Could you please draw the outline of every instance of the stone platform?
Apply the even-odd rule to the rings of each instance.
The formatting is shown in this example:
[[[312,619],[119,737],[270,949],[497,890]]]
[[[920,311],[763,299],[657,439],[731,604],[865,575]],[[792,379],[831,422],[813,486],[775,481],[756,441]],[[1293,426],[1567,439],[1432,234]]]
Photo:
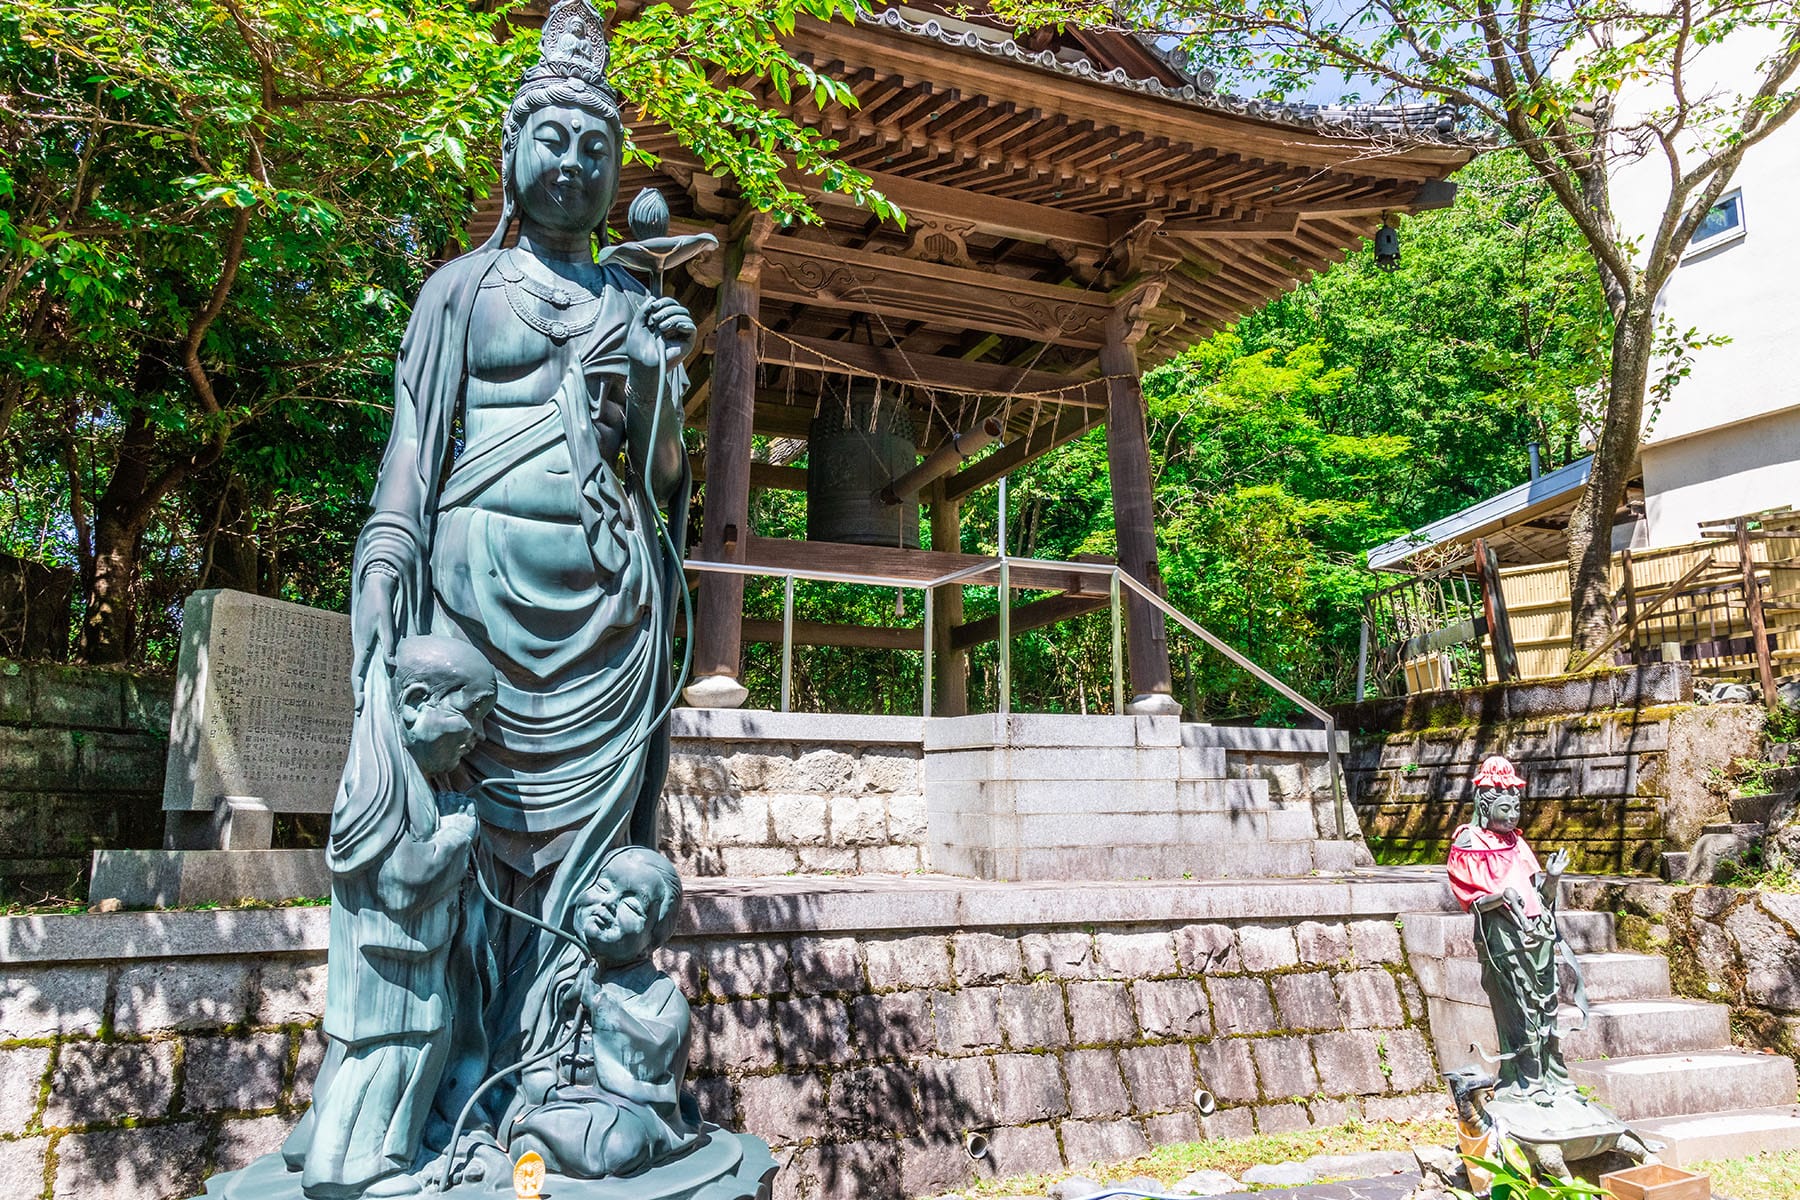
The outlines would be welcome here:
[[[694,1148],[651,1172],[623,1178],[584,1180],[551,1175],[542,1189],[546,1200],[770,1200],[772,1180],[779,1168],[760,1139],[732,1134],[709,1125]],[[300,1186],[300,1173],[289,1171],[279,1154],[266,1154],[243,1169],[212,1176],[201,1200],[308,1200]],[[515,1196],[511,1174],[498,1174],[485,1180],[460,1182],[446,1190],[424,1193],[456,1200],[493,1200]]]
[[[1175,717],[1015,714],[936,718],[676,708],[671,718],[672,757],[663,799],[660,847],[687,876],[865,875],[933,870],[988,879],[1280,878],[1373,865],[1350,806],[1333,800],[1323,731],[1228,727],[1179,722]],[[270,848],[271,814],[305,812],[323,821],[331,790],[316,779],[298,797],[221,797],[169,784],[183,808],[169,811],[171,849],[94,851],[90,900],[113,899],[128,907],[174,907],[252,899],[273,902],[325,896],[330,884],[320,850]],[[208,850],[187,841],[198,829],[222,845]],[[178,697],[174,724],[196,737]],[[170,775],[194,771],[171,749]]]
[[[1395,916],[1452,903],[1439,873],[1395,868],[1256,882],[1006,883],[933,876],[690,879],[690,900],[664,962],[694,1004],[693,1088],[708,1120],[768,1139],[783,1167],[775,1194],[790,1200],[842,1200],[939,1194],[979,1176],[1070,1170],[1133,1157],[1155,1144],[1445,1113],[1422,997],[1406,961]],[[212,1173],[240,1168],[276,1148],[307,1102],[320,1054],[328,909],[312,907],[0,917],[0,1179],[26,1181],[26,1193],[143,1200],[193,1196]],[[969,1130],[989,1137],[989,1156],[975,1163],[961,1149]]]

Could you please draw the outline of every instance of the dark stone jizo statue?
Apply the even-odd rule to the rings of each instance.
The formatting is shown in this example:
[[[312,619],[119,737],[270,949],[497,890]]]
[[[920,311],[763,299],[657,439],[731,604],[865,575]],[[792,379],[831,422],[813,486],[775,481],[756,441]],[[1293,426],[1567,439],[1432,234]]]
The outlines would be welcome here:
[[[1477,951],[1482,965],[1483,986],[1494,1014],[1500,1044],[1499,1097],[1518,1097],[1548,1106],[1557,1094],[1575,1091],[1561,1055],[1558,1022],[1561,985],[1558,972],[1560,939],[1555,920],[1556,897],[1569,856],[1559,848],[1543,866],[1519,833],[1525,782],[1503,756],[1487,757],[1474,780],[1475,822],[1457,829],[1448,858],[1449,879],[1463,908],[1474,913]],[[1579,981],[1579,968],[1565,949],[1564,956]]]
[[[209,1182],[208,1195],[244,1200],[330,1200],[425,1193],[512,1194],[514,1162],[534,1152],[550,1170],[544,1193],[565,1200],[740,1200],[767,1195],[775,1166],[764,1143],[707,1125],[682,1089],[690,1038],[687,1001],[651,960],[673,931],[682,896],[675,869],[654,850],[674,686],[671,651],[690,478],[681,438],[682,361],[696,334],[691,315],[661,291],[663,270],[716,245],[710,236],[668,236],[668,209],[649,191],[630,206],[631,241],[602,245],[620,171],[622,130],[601,17],[583,0],[558,0],[503,124],[503,218],[488,242],[437,271],[420,294],[397,361],[393,428],[353,567],[352,628],[357,715],[327,851],[334,878],[325,1059],[312,1107],[281,1152]]]
[[[1487,757],[1473,780],[1475,819],[1455,832],[1447,861],[1450,885],[1464,910],[1472,913],[1484,993],[1493,1013],[1500,1048],[1495,1075],[1478,1064],[1457,1066],[1445,1073],[1458,1110],[1460,1148],[1465,1155],[1523,1164],[1539,1176],[1567,1177],[1570,1163],[1614,1151],[1642,1161],[1654,1150],[1605,1108],[1583,1097],[1572,1082],[1562,1054],[1559,1020],[1563,969],[1573,981],[1572,999],[1584,1025],[1588,1008],[1578,962],[1557,929],[1555,907],[1569,856],[1558,849],[1542,864],[1519,833],[1526,782],[1505,757]],[[1468,1168],[1475,1193],[1485,1195],[1489,1178],[1475,1167]]]

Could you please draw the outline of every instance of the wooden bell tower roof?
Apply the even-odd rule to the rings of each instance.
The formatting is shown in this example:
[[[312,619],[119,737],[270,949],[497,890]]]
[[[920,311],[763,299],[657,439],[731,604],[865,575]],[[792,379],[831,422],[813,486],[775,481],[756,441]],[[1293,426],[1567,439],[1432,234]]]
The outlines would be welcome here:
[[[1023,45],[1004,31],[921,9],[889,7],[864,12],[855,24],[803,20],[791,41],[796,57],[851,84],[861,107],[818,109],[808,94],[784,105],[767,85],[755,87],[760,101],[840,140],[839,157],[866,172],[909,217],[904,231],[838,195],[792,180],[811,195],[823,224],[776,229],[761,246],[759,358],[765,375],[756,408],[756,433],[804,438],[824,376],[853,368],[911,385],[920,445],[930,445],[996,409],[969,394],[1039,392],[1029,404],[1000,405],[1009,449],[986,471],[948,481],[952,498],[1092,427],[1105,417],[1097,354],[1107,321],[1122,304],[1131,308],[1141,357],[1153,362],[1210,335],[1356,248],[1388,212],[1445,206],[1455,191],[1442,181],[1477,151],[1446,107],[1275,105],[1218,93],[1180,72],[1152,43],[1118,32],[1043,33]],[[635,125],[634,139],[662,161],[626,168],[613,226],[623,228],[625,205],[645,185],[663,189],[681,229],[742,234],[741,203],[730,180],[714,176],[663,127]],[[704,324],[718,277],[700,277],[682,295]],[[708,362],[698,355],[689,421],[704,419]],[[491,229],[498,205],[490,202],[471,225],[472,239]]]
[[[727,252],[694,263],[674,285],[704,334],[690,367],[687,422],[707,429],[699,561],[721,570],[698,581],[693,702],[741,704],[742,642],[781,636],[743,617],[743,566],[774,573],[821,568],[924,582],[987,569],[992,560],[960,553],[959,510],[970,494],[1081,433],[1105,423],[1119,568],[1148,588],[1157,587],[1154,506],[1138,363],[1168,356],[1234,321],[1361,244],[1388,212],[1445,206],[1455,190],[1443,180],[1477,152],[1448,109],[1267,105],[1218,93],[1142,39],[1118,32],[1043,32],[1020,42],[1002,28],[913,7],[862,10],[854,23],[801,21],[788,44],[796,58],[851,85],[860,106],[819,109],[808,92],[785,104],[768,85],[747,83],[761,103],[837,140],[837,157],[862,170],[909,218],[904,229],[796,175],[789,183],[810,195],[819,224],[785,227],[747,207],[729,179],[714,175],[664,127],[633,125],[634,141],[659,161],[625,169],[611,226],[623,229],[629,200],[646,185],[663,191],[679,231],[716,233]],[[823,404],[850,403],[848,380],[874,378],[876,403],[905,403],[917,444],[951,474],[904,477],[931,504],[931,551],[854,537],[849,544],[757,537],[748,495],[754,487],[837,488],[832,475],[753,459],[753,435],[806,440]],[[1088,577],[1050,564],[1010,559],[1007,588],[1054,592],[1012,613],[1012,632],[1063,620],[1109,602]],[[963,711],[970,646],[1004,637],[992,618],[964,622],[960,585],[944,584],[931,640],[944,661],[943,712]],[[1174,705],[1164,622],[1148,605],[1126,603],[1131,695],[1149,697],[1155,712]],[[922,630],[825,625],[795,634],[803,641],[917,650]],[[964,461],[955,434],[1001,425],[1000,446]],[[478,217],[472,236],[490,232],[497,204]]]

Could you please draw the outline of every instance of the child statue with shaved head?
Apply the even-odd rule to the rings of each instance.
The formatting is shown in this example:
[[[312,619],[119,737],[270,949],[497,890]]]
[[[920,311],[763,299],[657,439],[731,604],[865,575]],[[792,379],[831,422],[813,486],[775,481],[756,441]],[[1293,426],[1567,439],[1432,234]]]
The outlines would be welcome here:
[[[301,1171],[303,1192],[316,1200],[413,1194],[423,1189],[414,1171],[426,1122],[451,1052],[450,952],[464,921],[463,887],[480,826],[468,797],[439,786],[480,738],[482,724],[495,702],[497,683],[493,668],[474,646],[448,637],[422,636],[400,640],[391,667],[378,657],[367,665],[350,751],[334,806],[327,858],[332,874],[332,908],[325,1032],[330,1039],[309,1110],[283,1149],[290,1170]]]

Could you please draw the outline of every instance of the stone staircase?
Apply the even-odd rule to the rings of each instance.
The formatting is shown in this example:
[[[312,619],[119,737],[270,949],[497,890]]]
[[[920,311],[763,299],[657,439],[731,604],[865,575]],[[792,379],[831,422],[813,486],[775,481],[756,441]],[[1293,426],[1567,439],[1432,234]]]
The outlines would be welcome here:
[[[1292,866],[1261,873],[1304,875],[1314,870],[1330,872],[1373,866],[1373,858],[1361,839],[1355,810],[1345,783],[1342,798],[1346,838],[1337,838],[1338,807],[1332,793],[1325,732],[1321,730],[1223,726],[1183,722],[1179,728],[1184,762],[1211,761],[1230,786],[1239,789],[1236,799],[1246,814],[1269,813],[1268,838],[1272,855],[1293,855]],[[1339,732],[1340,756],[1348,751],[1348,736]]]
[[[980,714],[925,722],[923,770],[930,864],[935,871],[995,880],[1288,878],[1374,865],[1357,836],[1354,812],[1345,799],[1346,839],[1337,839],[1323,731],[1228,727],[1182,722],[1171,716],[1083,716],[1040,714]]]
[[[1666,1144],[1662,1159],[1674,1165],[1764,1151],[1800,1148],[1800,1104],[1796,1104],[1796,1070],[1791,1058],[1742,1050],[1732,1046],[1728,1006],[1674,997],[1666,958],[1618,950],[1611,913],[1564,911],[1558,921],[1582,968],[1590,1003],[1589,1025],[1577,1032],[1578,1012],[1565,1002],[1563,1049],[1576,1083],[1591,1088],[1595,1097],[1647,1135]],[[1404,917],[1403,937],[1410,961],[1427,1000],[1431,1028],[1441,1066],[1451,1067],[1472,1062],[1471,1042],[1493,1054],[1498,1043],[1483,993],[1470,916],[1423,913]]]
[[[1661,872],[1664,880],[1710,883],[1717,864],[1725,859],[1741,855],[1766,832],[1769,821],[1776,810],[1790,805],[1800,793],[1800,745],[1776,742],[1765,751],[1766,761],[1775,765],[1762,773],[1763,791],[1749,795],[1734,789],[1727,799],[1727,811],[1715,814],[1719,819],[1705,825],[1689,851],[1665,851],[1661,856]]]

